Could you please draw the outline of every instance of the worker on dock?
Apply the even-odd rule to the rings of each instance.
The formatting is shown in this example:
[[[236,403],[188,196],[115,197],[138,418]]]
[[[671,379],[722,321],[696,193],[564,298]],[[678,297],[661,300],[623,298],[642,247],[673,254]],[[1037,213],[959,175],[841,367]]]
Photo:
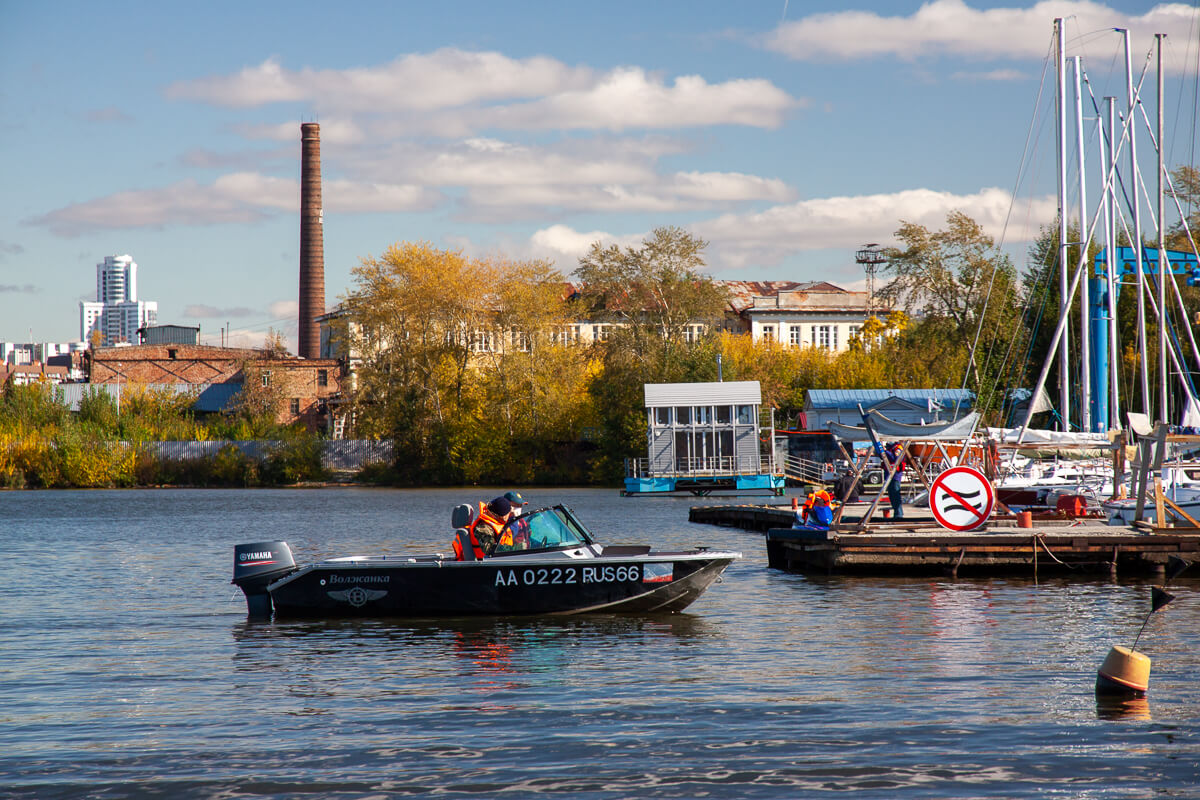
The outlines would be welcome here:
[[[875,449],[885,469],[885,473],[894,466],[895,471],[890,480],[887,481],[886,488],[894,519],[903,519],[903,509],[901,485],[902,476],[905,468],[905,459],[899,442],[893,441],[884,448],[876,441]]]

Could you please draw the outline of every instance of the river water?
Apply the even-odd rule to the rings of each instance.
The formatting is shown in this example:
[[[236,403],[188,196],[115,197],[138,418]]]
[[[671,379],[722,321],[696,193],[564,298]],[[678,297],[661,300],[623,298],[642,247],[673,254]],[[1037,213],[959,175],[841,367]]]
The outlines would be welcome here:
[[[1025,797],[1118,798],[1200,797],[1200,566],[1171,586],[1177,602],[1153,616],[1140,645],[1154,660],[1148,701],[1099,707],[1093,692],[1096,669],[1112,644],[1130,644],[1147,610],[1149,587],[1143,583],[814,578],[768,569],[761,535],[687,523],[688,498],[621,498],[611,490],[527,490],[534,505],[566,501],[604,542],[741,549],[744,556],[684,614],[671,616],[249,623],[241,593],[229,584],[234,543],[286,539],[302,562],[331,555],[449,551],[451,506],[496,495],[484,489],[417,491],[335,489],[0,492],[0,797],[562,797],[566,798]]]

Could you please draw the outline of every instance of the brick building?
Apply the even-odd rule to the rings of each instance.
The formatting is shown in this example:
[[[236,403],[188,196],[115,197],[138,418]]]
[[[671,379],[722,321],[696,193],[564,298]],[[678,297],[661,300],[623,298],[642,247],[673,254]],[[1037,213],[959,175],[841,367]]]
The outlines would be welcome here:
[[[341,362],[335,359],[304,359],[275,355],[261,350],[185,344],[155,344],[147,345],[97,348],[89,352],[89,382],[96,384],[186,384],[199,387],[214,384],[237,384],[245,387],[249,381],[257,387],[268,388],[278,404],[276,418],[282,425],[301,421],[312,430],[332,426],[331,402],[339,396],[343,371]]]

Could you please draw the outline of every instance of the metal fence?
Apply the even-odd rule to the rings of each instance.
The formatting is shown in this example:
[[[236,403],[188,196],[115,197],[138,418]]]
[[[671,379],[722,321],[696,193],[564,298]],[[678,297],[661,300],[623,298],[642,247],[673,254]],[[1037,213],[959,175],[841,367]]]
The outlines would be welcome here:
[[[625,458],[626,478],[695,476],[771,474],[776,469],[770,456],[760,456],[756,458],[713,457],[677,458],[670,467],[653,467],[648,458]]]
[[[170,441],[141,443],[138,447],[160,459],[182,461],[212,458],[225,447],[233,446],[248,458],[260,461],[264,460],[287,443],[274,440],[254,440],[248,441],[215,440],[211,441]],[[333,470],[349,470],[360,469],[369,464],[391,461],[394,453],[394,443],[389,440],[325,440],[320,442],[322,449],[321,462],[323,468]]]

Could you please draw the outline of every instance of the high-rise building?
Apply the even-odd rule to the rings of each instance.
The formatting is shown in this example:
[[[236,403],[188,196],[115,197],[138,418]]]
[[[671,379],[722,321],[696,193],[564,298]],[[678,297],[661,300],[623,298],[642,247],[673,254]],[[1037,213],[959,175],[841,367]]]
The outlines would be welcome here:
[[[153,301],[138,301],[137,296],[137,265],[129,255],[105,257],[104,261],[97,264],[97,279],[96,302],[82,301],[80,305],[81,340],[91,343],[94,331],[101,333],[100,344],[104,346],[137,342],[136,332],[139,328],[157,323],[157,303]]]

